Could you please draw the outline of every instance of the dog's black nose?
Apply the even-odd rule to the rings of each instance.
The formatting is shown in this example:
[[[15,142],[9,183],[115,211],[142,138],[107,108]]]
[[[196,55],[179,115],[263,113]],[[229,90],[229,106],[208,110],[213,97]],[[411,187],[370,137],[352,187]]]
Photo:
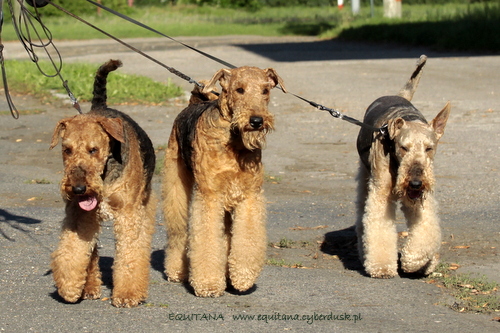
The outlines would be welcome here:
[[[410,181],[410,188],[414,189],[418,189],[417,190],[421,188],[422,186],[422,181],[418,180],[413,180],[415,181]]]
[[[250,118],[250,123],[251,127],[255,129],[259,129],[263,124],[263,118],[258,116],[253,116],[251,117]]]
[[[73,186],[72,189],[73,193],[77,195],[80,195],[85,194],[86,190],[86,186],[84,185],[80,185],[76,186]]]

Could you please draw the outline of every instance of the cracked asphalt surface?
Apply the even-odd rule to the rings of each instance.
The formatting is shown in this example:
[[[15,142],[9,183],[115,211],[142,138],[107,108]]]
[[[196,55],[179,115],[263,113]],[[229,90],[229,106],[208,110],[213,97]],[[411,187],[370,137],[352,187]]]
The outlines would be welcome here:
[[[358,162],[355,141],[359,128],[315,109],[291,95],[274,89],[270,109],[276,116],[276,131],[270,134],[264,156],[267,178],[265,189],[268,202],[268,256],[270,260],[252,291],[243,295],[228,291],[224,296],[214,299],[196,298],[185,286],[166,282],[163,272],[163,251],[166,238],[160,211],[153,243],[150,292],[147,303],[135,309],[118,309],[110,306],[111,270],[114,247],[111,223],[105,223],[100,240],[101,267],[104,279],[102,300],[65,304],[56,294],[49,268],[50,253],[55,249],[63,213],[63,205],[58,189],[62,168],[60,149],[48,150],[53,129],[57,121],[76,112],[70,105],[63,103],[43,104],[29,96],[12,96],[21,116],[17,121],[10,117],[4,97],[0,101],[0,279],[0,331],[17,332],[78,331],[82,332],[133,331],[154,332],[158,331],[255,332],[269,331],[364,332],[495,332],[499,331],[498,313],[482,314],[459,313],[449,308],[456,300],[443,289],[422,279],[399,277],[388,280],[376,280],[364,276],[356,257],[352,226],[355,219],[355,176]],[[436,52],[427,49],[321,40],[308,37],[271,38],[252,36],[228,36],[211,38],[179,38],[184,42],[236,65],[249,65],[276,68],[289,91],[359,119],[368,105],[379,96],[397,93],[412,72],[419,54],[426,54],[429,58],[413,103],[431,120],[449,99],[452,104],[451,115],[436,157],[437,196],[443,231],[442,261],[461,265],[457,272],[480,274],[500,283],[499,172],[500,123],[499,56]],[[190,92],[191,86],[157,65],[109,40],[55,41],[65,62],[91,62],[98,66],[111,58],[121,59],[125,65],[119,71],[147,76],[162,82],[170,80]],[[166,64],[198,80],[209,78],[222,66],[170,41],[154,38],[127,40],[133,45]],[[161,106],[122,105],[116,107],[130,115],[148,132],[156,148],[166,144],[173,119],[187,103],[182,97]],[[6,59],[27,59],[19,42],[4,43]],[[159,176],[154,177],[154,187],[159,195]],[[405,230],[404,221],[399,219],[398,230]],[[290,247],[277,246],[286,238]],[[79,84],[66,77],[70,86]],[[284,264],[298,268],[283,267],[271,263]]]

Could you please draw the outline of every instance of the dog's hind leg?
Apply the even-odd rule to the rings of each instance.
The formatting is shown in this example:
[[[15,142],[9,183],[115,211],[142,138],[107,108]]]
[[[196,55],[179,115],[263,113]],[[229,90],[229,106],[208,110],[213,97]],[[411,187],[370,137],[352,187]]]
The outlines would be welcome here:
[[[253,194],[235,208],[232,228],[231,233],[232,233],[229,258],[228,257],[229,275],[232,286],[239,291],[246,291],[252,287],[260,273],[265,262],[267,241],[266,232],[266,219],[265,200],[263,194]]]
[[[171,135],[165,157],[162,184],[162,189],[163,199],[162,206],[165,219],[168,242],[165,252],[165,273],[169,281],[174,282],[186,281],[188,277],[188,260],[187,256],[188,236],[188,219],[189,205],[193,184],[193,177],[189,174],[185,164],[180,156],[178,146],[176,139],[175,127]]]
[[[97,246],[94,246],[94,249],[91,255],[90,261],[87,270],[87,277],[84,289],[83,288],[82,299],[96,299],[100,298],[101,294],[101,286],[102,282],[101,277],[101,273],[99,267],[99,258]]]

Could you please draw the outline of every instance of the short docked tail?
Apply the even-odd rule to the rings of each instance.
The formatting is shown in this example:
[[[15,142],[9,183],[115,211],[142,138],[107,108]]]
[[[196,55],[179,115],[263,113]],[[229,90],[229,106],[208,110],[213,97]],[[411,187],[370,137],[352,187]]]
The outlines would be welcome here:
[[[104,64],[97,70],[94,82],[93,97],[92,101],[91,110],[102,109],[108,108],[106,103],[107,97],[107,88],[106,90],[107,78],[109,72],[113,71],[122,66],[122,62],[119,60],[110,60]]]
[[[405,85],[400,91],[398,95],[404,98],[409,101],[411,101],[418,85],[422,74],[422,70],[426,63],[427,57],[426,55],[421,55],[417,62],[415,71],[413,73],[408,81]]]

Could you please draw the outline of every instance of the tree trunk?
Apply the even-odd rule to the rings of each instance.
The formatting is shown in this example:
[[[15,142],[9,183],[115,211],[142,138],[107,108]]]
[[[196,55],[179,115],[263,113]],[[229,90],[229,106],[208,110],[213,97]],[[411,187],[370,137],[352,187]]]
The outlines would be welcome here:
[[[402,16],[402,1],[400,0],[383,0],[384,8],[384,17],[391,18],[401,18]]]

